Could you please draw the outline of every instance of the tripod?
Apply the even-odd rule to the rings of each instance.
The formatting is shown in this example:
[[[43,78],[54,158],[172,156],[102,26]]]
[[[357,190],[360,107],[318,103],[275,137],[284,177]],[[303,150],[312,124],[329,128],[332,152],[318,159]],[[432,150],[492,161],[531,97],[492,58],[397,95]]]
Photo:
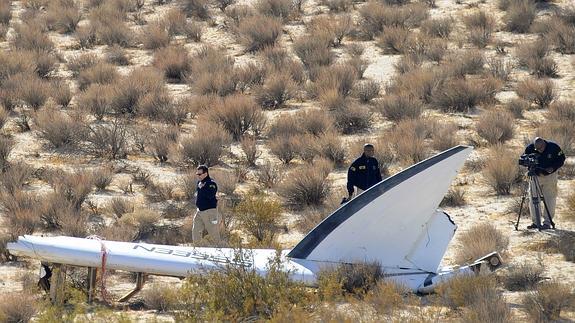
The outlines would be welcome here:
[[[541,212],[540,205],[543,201],[545,211],[550,221],[551,227],[555,230],[555,224],[550,213],[542,191],[539,182],[538,178],[535,172],[536,168],[532,168],[530,167],[527,174],[528,180],[528,188],[524,190],[521,202],[517,220],[515,226],[515,230],[518,230],[519,223],[523,208],[524,203],[527,196],[527,194],[530,190],[531,196],[531,200],[533,204],[534,213],[535,217],[535,223],[539,231],[541,231]]]

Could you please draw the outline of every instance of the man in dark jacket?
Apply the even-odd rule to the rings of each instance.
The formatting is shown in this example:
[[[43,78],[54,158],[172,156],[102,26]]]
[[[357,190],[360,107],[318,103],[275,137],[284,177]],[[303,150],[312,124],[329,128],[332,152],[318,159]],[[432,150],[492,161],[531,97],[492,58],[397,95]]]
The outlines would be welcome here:
[[[533,142],[526,147],[525,154],[536,154],[538,163],[536,171],[537,177],[543,196],[545,204],[552,218],[554,217],[557,194],[557,183],[558,181],[557,170],[564,165],[565,156],[560,147],[555,143],[551,141],[547,141],[540,137],[536,137]],[[529,189],[530,202],[529,205],[533,223],[527,228],[538,228],[536,223],[532,192],[534,191],[530,184]],[[541,213],[544,220],[541,229],[549,229],[551,224],[551,220],[546,212],[543,208]]]
[[[355,188],[357,188],[357,195],[368,189],[382,180],[382,177],[377,159],[373,157],[374,155],[374,146],[371,144],[365,144],[363,154],[352,163],[348,170],[347,190],[349,195],[348,199],[353,198]]]
[[[220,242],[220,235],[219,228],[220,216],[217,210],[217,201],[216,197],[217,189],[217,184],[210,178],[207,166],[203,165],[197,167],[196,176],[198,177],[196,202],[197,210],[193,220],[192,239],[195,244],[203,238],[203,233],[204,229],[207,230],[209,236],[212,241],[216,243]]]

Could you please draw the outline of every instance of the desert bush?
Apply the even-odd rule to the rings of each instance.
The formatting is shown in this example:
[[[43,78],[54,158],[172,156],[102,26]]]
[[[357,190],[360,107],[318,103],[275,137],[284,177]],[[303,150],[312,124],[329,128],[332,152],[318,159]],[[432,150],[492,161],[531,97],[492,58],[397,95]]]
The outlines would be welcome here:
[[[160,71],[152,68],[141,68],[139,69],[134,69],[129,75],[122,77],[119,81],[115,83],[114,90],[111,96],[111,103],[110,105],[113,111],[118,114],[137,114],[140,102],[145,95],[152,96],[156,95],[164,90],[164,78]]]
[[[514,132],[514,118],[509,112],[500,110],[489,110],[482,113],[479,118],[477,124],[477,133],[490,144],[501,144],[513,138]]]
[[[483,174],[487,182],[495,191],[499,195],[506,195],[510,194],[512,187],[516,182],[519,175],[519,171],[515,156],[517,156],[501,145],[497,145],[492,148],[489,159],[487,161],[483,170]]]
[[[541,263],[537,264],[527,263],[529,262],[519,263],[511,264],[508,268],[507,274],[503,277],[503,283],[506,289],[512,291],[532,290],[543,278],[542,276],[544,269],[543,265]]]
[[[170,41],[170,35],[164,24],[160,22],[153,22],[155,23],[150,23],[147,27],[140,35],[141,42],[142,42],[145,49],[149,49],[153,50],[165,47],[169,45]]]
[[[268,144],[269,146],[270,152],[274,155],[281,161],[285,164],[289,164],[298,154],[299,150],[299,142],[295,136],[291,136],[287,137],[282,136],[280,137],[276,137],[270,140]]]
[[[92,48],[98,41],[95,28],[91,25],[85,26],[86,25],[77,27],[74,36],[77,40],[78,44],[80,48],[85,49]]]
[[[550,49],[550,45],[549,41],[545,38],[540,38],[532,42],[527,42],[519,44],[515,52],[516,56],[517,56],[519,65],[525,67],[529,67],[534,65],[534,62],[538,61],[546,57],[549,53]]]
[[[353,1],[349,0],[323,0],[319,3],[326,6],[327,6],[330,11],[336,13],[349,11],[353,6]]]
[[[185,35],[186,24],[187,24],[186,18],[186,14],[180,10],[176,8],[172,8],[166,12],[162,19],[161,23],[165,26],[170,36],[179,35]]]
[[[492,58],[487,61],[487,68],[490,75],[502,81],[506,82],[510,80],[510,75],[513,69],[513,64],[510,62],[500,58]]]
[[[115,197],[109,202],[108,207],[116,217],[121,218],[124,214],[131,213],[134,211],[134,207],[132,203],[128,202],[127,199],[120,197]]]
[[[247,50],[251,52],[260,50],[267,46],[273,46],[281,35],[282,31],[282,24],[278,19],[265,16],[254,16],[241,21],[238,27],[238,30],[242,40]],[[279,0],[272,0],[277,1]]]
[[[105,115],[111,111],[110,106],[111,102],[110,95],[113,91],[112,86],[108,85],[93,84],[78,96],[78,104],[81,108],[85,109],[90,113],[98,120],[102,120]]]
[[[218,191],[224,194],[229,197],[233,197],[235,195],[235,191],[237,187],[239,180],[238,176],[231,171],[220,168],[210,168],[210,177],[216,181],[218,185]]]
[[[99,63],[100,61],[99,57],[95,54],[89,53],[77,55],[72,56],[67,59],[67,68],[72,72],[74,76],[77,76],[80,72],[89,68]]]
[[[134,212],[125,214],[120,220],[120,223],[131,227],[136,228],[137,233],[136,234],[135,240],[144,239],[154,233],[156,229],[156,225],[160,219],[160,215],[151,210],[147,209],[136,209]]]
[[[575,234],[571,233],[562,233],[559,237],[555,242],[557,248],[560,253],[563,254],[565,261],[575,262]]]
[[[55,30],[61,33],[70,33],[75,31],[77,26],[81,19],[81,14],[78,7],[74,2],[67,1],[57,1],[51,2],[47,9],[46,15],[46,19],[47,25],[50,30]]]
[[[0,129],[5,125],[8,120],[9,116],[10,113],[1,105],[0,106]]]
[[[38,199],[32,194],[20,191],[16,191],[13,195],[6,193],[0,194],[0,203],[5,214],[4,221],[4,225],[10,227],[10,234],[12,238],[16,238],[20,235],[31,234],[41,227],[41,220],[38,214]]]
[[[277,118],[275,122],[269,127],[267,135],[271,139],[282,137],[290,137],[304,133],[299,123],[302,119],[298,118],[296,115],[288,114],[284,114],[281,118]]]
[[[529,103],[522,99],[520,99],[516,98],[506,103],[505,108],[508,112],[509,112],[516,118],[523,118],[523,112],[527,110],[529,107]]]
[[[156,91],[147,93],[143,95],[140,99],[138,103],[137,111],[139,115],[145,116],[153,120],[164,120],[169,121],[174,117],[178,117],[172,114],[177,113],[172,102],[171,97],[168,92],[165,88],[161,88]],[[182,117],[185,119],[185,116],[179,116]]]
[[[358,82],[354,89],[355,95],[359,98],[361,102],[366,103],[370,102],[370,101],[378,96],[380,92],[380,86],[378,82],[373,80],[369,80],[364,82]]]
[[[3,85],[4,89],[4,94],[9,96],[9,98],[13,102],[3,102],[5,107],[10,108],[14,108],[20,99],[24,104],[36,110],[46,103],[50,95],[50,84],[46,81],[33,74],[17,74],[5,81]],[[5,96],[3,99],[7,99]]]
[[[337,167],[342,167],[346,161],[347,153],[346,149],[337,133],[330,132],[325,134],[318,138],[316,145],[317,154],[321,157],[326,159],[330,161]]]
[[[300,208],[311,205],[322,205],[330,193],[331,189],[328,182],[327,177],[332,167],[329,162],[323,161],[317,161],[313,168],[305,166],[300,167],[296,169],[287,176],[281,184],[279,190],[279,194],[285,198],[288,205],[296,208]]]
[[[126,124],[117,118],[109,124],[99,124],[89,125],[86,130],[87,133],[86,140],[88,142],[87,151],[98,157],[102,157],[112,159],[117,159],[126,158],[127,154],[127,141],[128,133]]]
[[[319,39],[328,39],[333,47],[338,47],[342,44],[343,38],[347,36],[351,31],[353,21],[350,15],[344,15],[340,16],[336,16],[332,17],[322,16],[314,18],[307,27],[309,34]]]
[[[527,79],[523,81],[520,81],[517,85],[516,92],[519,97],[533,103],[537,104],[540,108],[544,108],[548,107],[550,103],[554,100],[556,95],[553,82],[550,80],[537,81],[532,79]]]
[[[561,311],[566,308],[572,305],[575,298],[569,286],[557,281],[540,283],[536,290],[529,293],[523,297],[523,303],[529,319],[534,322],[547,322],[560,319]]]
[[[495,20],[492,16],[484,11],[477,11],[469,15],[465,16],[463,20],[468,32],[467,36],[469,41],[475,46],[480,48],[484,48],[491,41],[492,35],[496,25]]]
[[[254,136],[245,135],[247,136],[242,136],[240,143],[240,146],[245,156],[245,160],[248,166],[256,166],[256,160],[261,156],[261,152],[257,150],[256,140]]]
[[[224,146],[230,143],[231,139],[229,134],[222,126],[211,123],[203,123],[198,126],[191,137],[185,138],[181,141],[181,157],[183,161],[191,165],[196,165],[205,164],[209,166],[215,165],[219,162],[220,158],[224,151]]]
[[[18,162],[9,164],[3,171],[0,175],[0,181],[4,190],[8,193],[12,195],[21,190],[28,182],[34,173],[34,169],[23,162],[19,161]]]
[[[264,244],[268,245],[272,244],[279,228],[281,218],[282,208],[279,202],[264,195],[253,194],[249,194],[243,197],[241,202],[235,207],[235,212],[241,228],[251,235],[260,244]]]
[[[512,1],[510,5],[507,9],[507,11],[503,19],[507,30],[512,32],[523,33],[527,33],[536,17],[537,14],[536,5],[533,1],[525,0],[518,0],[516,1]]]
[[[188,17],[196,17],[203,20],[210,18],[209,9],[209,1],[205,0],[181,0],[180,2],[181,8]]]
[[[234,75],[234,61],[233,57],[226,55],[224,51],[205,46],[201,48],[192,58],[192,67],[193,75],[189,79],[197,93],[203,95],[214,95],[225,96],[233,93],[236,89],[237,81]]]
[[[319,66],[326,66],[331,64],[334,60],[334,56],[330,48],[330,39],[319,39],[311,35],[306,35],[294,41],[293,48],[296,54],[301,60],[305,67],[309,69],[318,67]]]
[[[371,114],[368,108],[358,105],[352,104],[348,106],[346,105],[335,110],[331,113],[335,121],[335,127],[340,130],[344,134],[350,134],[359,132],[367,130],[371,126],[372,122],[371,118]]]
[[[351,264],[343,264],[322,270],[318,275],[318,292],[325,299],[329,291],[331,282],[334,278],[336,283],[341,287],[340,291],[343,295],[345,293],[354,294],[363,297],[371,290],[377,286],[379,280],[383,277],[384,273],[380,263],[376,262],[361,262],[363,263]]]
[[[99,42],[110,46],[117,45],[124,47],[130,46],[133,42],[135,37],[132,31],[123,20],[125,13],[115,10],[109,6],[101,6],[90,11],[90,29],[86,35],[82,35],[85,39],[85,43],[89,44],[93,40],[89,39],[92,38]]]
[[[182,46],[172,46],[163,48],[155,52],[152,65],[164,72],[165,76],[168,80],[174,80],[177,82],[182,82],[191,71],[191,62],[186,48]]]
[[[465,191],[460,187],[451,187],[441,201],[440,206],[456,207],[465,205],[466,204],[465,197]]]
[[[265,66],[262,64],[250,62],[236,68],[234,77],[237,79],[237,89],[243,93],[244,93],[250,89],[255,89],[263,84],[266,75],[275,74],[275,72],[270,70],[274,68],[272,67]],[[289,78],[289,73],[287,77]]]
[[[509,243],[509,239],[491,223],[483,223],[474,226],[460,236],[459,239],[460,247],[456,253],[455,260],[458,263],[468,263],[473,261],[494,251],[501,253],[507,249]]]
[[[334,90],[341,96],[346,97],[352,94],[353,86],[358,76],[356,71],[351,66],[347,66],[342,64],[324,68],[319,71],[317,78],[310,90],[312,95],[316,96],[320,96],[327,91]]]
[[[432,131],[432,147],[438,151],[442,151],[453,147],[457,145],[459,141],[457,137],[458,125],[453,123],[445,122],[435,124]]]
[[[483,54],[480,50],[466,50],[468,51],[461,52],[451,56],[448,60],[448,63],[444,64],[444,69],[445,73],[451,76],[461,78],[468,74],[480,74],[483,70],[485,62],[485,58]]]
[[[284,174],[283,170],[279,166],[275,165],[269,161],[267,161],[260,165],[255,173],[257,181],[263,185],[267,188],[272,188],[282,181]]]
[[[0,1],[0,25],[9,25],[9,23],[12,17],[11,6],[11,2],[9,1]]]
[[[421,25],[421,31],[431,37],[448,38],[451,33],[453,29],[454,19],[451,17],[447,17],[445,18],[429,19],[424,21]]]
[[[77,171],[72,173],[68,173],[61,171],[55,171],[48,175],[48,181],[53,188],[55,194],[67,200],[75,210],[80,210],[82,204],[86,199],[88,195],[92,190],[92,186],[94,185],[94,178],[92,173],[83,171]]]
[[[290,75],[275,73],[275,74],[268,76],[264,83],[256,89],[256,98],[258,102],[262,107],[270,109],[282,108],[286,102],[294,96],[296,88],[296,84],[292,80]]]
[[[376,2],[368,2],[368,4],[360,8],[359,11],[361,17],[360,26],[361,34],[368,39],[372,39],[383,31],[384,27],[389,27],[393,26],[397,27],[410,28],[418,27],[428,16],[428,9],[425,5],[419,4],[412,4],[404,6],[389,6]]]
[[[421,119],[410,119],[399,121],[394,128],[390,130],[388,135],[390,144],[395,152],[396,158],[409,164],[416,163],[427,158],[429,151],[424,141],[430,134],[430,129],[425,120]]]
[[[142,292],[143,301],[145,305],[148,309],[152,309],[161,312],[166,312],[177,308],[177,290],[171,286],[166,284],[154,283]]]
[[[505,301],[505,299],[501,293],[497,293],[494,289],[489,290],[483,290],[479,292],[474,292],[478,295],[472,304],[465,311],[462,319],[466,322],[471,322],[476,323],[485,322],[504,323],[512,320],[512,313],[510,307]]]
[[[209,119],[213,122],[220,124],[227,132],[231,134],[234,140],[239,140],[247,131],[258,132],[261,127],[265,122],[266,118],[262,111],[250,97],[242,95],[233,95],[223,99],[212,108],[207,114]]]
[[[305,111],[299,111],[294,115],[295,119],[291,121],[287,119],[286,127],[294,127],[297,132],[292,134],[298,134],[300,131],[309,134],[313,135],[317,137],[327,133],[333,130],[333,120],[328,113],[321,110],[309,110]],[[279,119],[276,123],[277,124],[281,123]]]
[[[41,28],[39,26],[32,24],[19,24],[14,26],[15,34],[11,40],[11,44],[14,48],[19,49],[39,51],[44,51],[51,52],[54,48],[54,44],[46,34],[42,32]]]
[[[129,56],[124,48],[123,48],[119,46],[115,45],[110,47],[109,47],[105,55],[105,61],[110,64],[113,64],[121,66],[126,66],[131,64]]]
[[[93,172],[94,184],[98,191],[105,191],[107,188],[111,183],[113,179],[113,174],[112,170],[106,167],[105,168],[101,168],[97,169]]]
[[[555,78],[559,77],[558,70],[558,66],[556,62],[552,58],[548,57],[543,58],[531,61],[530,64],[531,73],[535,75],[540,78],[543,77],[548,77]]]
[[[65,81],[61,80],[56,80],[51,83],[51,95],[55,103],[65,108],[68,106],[72,99],[73,94],[71,92],[69,85]]]
[[[551,138],[562,147],[563,152],[567,155],[572,155],[575,151],[575,127],[573,126],[573,122],[564,120],[560,121],[550,120],[542,124],[541,124],[537,130],[537,135],[546,138]]]
[[[260,14],[281,19],[281,20],[286,21],[290,18],[291,13],[294,8],[291,0],[258,0],[255,5],[256,9]]]
[[[92,84],[111,84],[115,82],[119,79],[119,75],[117,71],[115,66],[105,63],[101,62],[89,67],[84,70],[79,72],[78,79],[78,85],[80,90],[84,90]]]
[[[411,40],[410,37],[411,34],[409,30],[401,27],[385,27],[377,42],[378,46],[383,49],[384,53],[389,54],[402,54],[408,51]]]
[[[9,165],[8,157],[13,147],[14,143],[14,142],[11,138],[4,135],[0,135],[0,170],[5,170]]]
[[[76,147],[83,138],[84,134],[83,126],[81,122],[70,117],[63,112],[49,109],[40,111],[36,114],[35,121],[43,138],[49,141],[52,146],[56,148],[71,148]]]
[[[423,103],[419,100],[410,96],[395,95],[391,95],[386,97],[376,105],[376,109],[385,117],[390,120],[395,122],[407,119],[416,119],[420,117],[424,109]]]
[[[481,80],[474,80],[454,79],[441,84],[438,88],[434,89],[431,100],[433,106],[443,111],[450,112],[466,112],[480,104],[492,99],[498,88],[501,84],[494,79]]]
[[[555,50],[563,54],[571,54],[575,53],[575,25],[564,22],[565,21],[550,20],[550,24],[549,29],[546,36],[554,46]]]
[[[37,312],[39,308],[38,303],[33,293],[21,292],[19,293],[12,293],[4,295],[3,296],[0,302],[0,319],[5,322],[20,322],[25,323],[30,322]]]
[[[575,103],[571,101],[554,101],[549,107],[547,115],[547,119],[556,121],[575,122]]]
[[[479,301],[483,298],[498,298],[498,293],[496,289],[497,285],[496,280],[491,276],[468,274],[460,274],[439,285],[436,290],[440,297],[441,303],[453,309],[469,306]]]

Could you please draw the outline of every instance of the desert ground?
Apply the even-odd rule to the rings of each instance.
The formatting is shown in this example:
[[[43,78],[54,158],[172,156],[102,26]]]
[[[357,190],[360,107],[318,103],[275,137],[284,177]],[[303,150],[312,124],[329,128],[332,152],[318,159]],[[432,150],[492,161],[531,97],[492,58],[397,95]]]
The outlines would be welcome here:
[[[380,0],[364,1],[342,0],[0,0],[0,202],[1,208],[0,319],[8,322],[105,321],[123,322],[226,321],[375,321],[572,322],[575,316],[575,6],[570,0]],[[134,287],[132,274],[112,271],[106,279],[107,299],[84,305],[82,292],[72,284],[68,304],[52,306],[35,284],[40,264],[28,259],[14,258],[5,253],[5,244],[23,234],[99,236],[105,239],[191,245],[191,218],[194,214],[195,166],[205,162],[219,187],[219,209],[226,222],[223,245],[291,249],[313,227],[337,208],[346,191],[347,168],[368,141],[374,144],[381,169],[386,177],[454,145],[472,145],[475,149],[441,205],[459,227],[441,264],[454,267],[493,250],[500,252],[506,266],[487,279],[491,296],[456,302],[452,290],[470,294],[475,285],[448,286],[436,295],[414,296],[386,283],[378,283],[367,292],[345,291],[337,279],[318,289],[306,288],[302,297],[262,311],[254,303],[234,312],[215,296],[205,296],[208,305],[194,309],[184,291],[193,281],[151,276],[142,292],[128,303],[113,302]],[[531,220],[524,214],[518,232],[514,228],[526,170],[517,165],[517,158],[536,134],[559,143],[568,159],[559,171],[556,229],[542,232],[524,230]],[[79,281],[85,273],[72,270],[69,281]],[[544,310],[557,305],[560,311]]]

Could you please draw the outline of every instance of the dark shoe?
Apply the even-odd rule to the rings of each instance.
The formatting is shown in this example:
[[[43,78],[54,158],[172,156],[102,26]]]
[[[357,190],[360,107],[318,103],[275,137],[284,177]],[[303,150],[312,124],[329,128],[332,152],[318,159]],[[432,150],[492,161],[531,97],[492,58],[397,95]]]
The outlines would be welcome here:
[[[540,229],[542,230],[546,230],[551,229],[550,225],[546,224],[543,224]]]
[[[528,226],[527,225],[527,229],[536,229],[539,227],[534,223]]]

